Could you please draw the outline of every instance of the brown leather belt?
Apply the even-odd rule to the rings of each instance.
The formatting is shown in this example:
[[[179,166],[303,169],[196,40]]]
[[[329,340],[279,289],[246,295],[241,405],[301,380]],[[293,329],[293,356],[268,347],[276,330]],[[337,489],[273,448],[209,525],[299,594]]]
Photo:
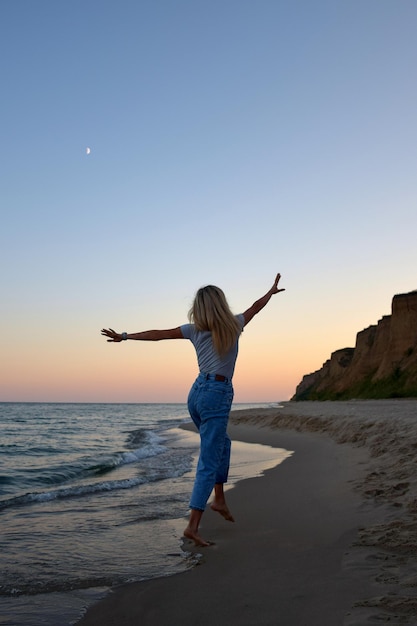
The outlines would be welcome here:
[[[216,374],[207,374],[206,377],[206,379],[208,379],[212,378],[217,381],[224,382],[228,381],[228,378],[222,375]]]

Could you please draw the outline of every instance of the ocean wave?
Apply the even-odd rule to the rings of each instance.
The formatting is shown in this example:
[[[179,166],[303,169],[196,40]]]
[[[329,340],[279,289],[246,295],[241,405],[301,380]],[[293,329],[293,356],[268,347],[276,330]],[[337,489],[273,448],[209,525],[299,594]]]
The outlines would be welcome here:
[[[190,469],[192,456],[172,455],[163,462],[158,463],[158,467],[149,466],[145,475],[137,476],[123,479],[85,484],[59,488],[48,491],[27,493],[20,496],[16,496],[0,502],[0,511],[13,507],[19,507],[32,504],[50,502],[54,500],[63,499],[75,498],[117,490],[130,489],[146,483],[155,482],[169,478],[175,478],[181,476]]]
[[[44,485],[51,488],[47,491],[35,491],[16,496],[0,501],[0,510],[16,506],[46,502],[58,499],[77,497],[120,489],[129,489],[143,483],[161,479],[165,477],[160,475],[137,476],[128,478],[83,484],[78,484],[92,478],[99,478],[119,468],[161,455],[167,452],[167,447],[161,444],[162,439],[152,431],[141,429],[130,434],[128,446],[132,444],[132,449],[105,455],[101,458],[87,458],[81,459],[76,463],[52,467],[34,468],[26,472],[36,474],[29,479],[26,479],[27,484],[33,483],[39,486]],[[78,483],[66,486],[58,487],[69,483]],[[133,445],[141,445],[133,449]],[[2,477],[6,483],[6,477]]]
[[[0,503],[0,511],[14,506],[19,506],[36,503],[43,503],[58,499],[62,499],[89,495],[121,489],[129,489],[148,481],[143,477],[136,477],[134,478],[117,480],[70,487],[53,490],[46,492],[39,492],[29,493],[11,498]]]
[[[133,448],[130,450],[116,453],[106,460],[105,461],[92,466],[87,469],[87,473],[102,474],[124,465],[135,463],[144,459],[159,455],[165,453],[167,449],[165,446],[160,443],[161,439],[149,431],[145,435],[140,448]],[[135,444],[136,446],[139,442],[137,440]]]

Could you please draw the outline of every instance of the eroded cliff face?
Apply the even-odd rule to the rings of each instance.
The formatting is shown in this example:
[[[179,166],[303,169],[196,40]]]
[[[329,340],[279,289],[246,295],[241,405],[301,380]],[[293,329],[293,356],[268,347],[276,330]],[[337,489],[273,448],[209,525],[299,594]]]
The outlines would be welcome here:
[[[377,324],[363,330],[357,334],[355,348],[345,348],[332,353],[330,358],[319,370],[305,376],[297,387],[293,400],[406,397],[406,396],[417,396],[417,290],[409,293],[394,296],[392,303],[392,314],[381,319]]]

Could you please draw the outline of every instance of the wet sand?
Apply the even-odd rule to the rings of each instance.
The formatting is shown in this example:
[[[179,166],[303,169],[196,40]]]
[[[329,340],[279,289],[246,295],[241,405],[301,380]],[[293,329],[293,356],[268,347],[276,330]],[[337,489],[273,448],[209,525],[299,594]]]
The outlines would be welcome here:
[[[200,534],[216,544],[208,548],[196,548],[185,541],[183,550],[201,554],[200,565],[182,574],[132,584],[118,589],[87,611],[79,626],[193,625],[270,626],[363,626],[374,623],[417,624],[417,500],[416,495],[417,403],[403,403],[405,418],[391,419],[388,405],[343,403],[286,403],[283,409],[236,411],[231,418],[230,434],[234,440],[265,444],[293,451],[293,455],[261,477],[243,481],[227,492],[228,502],[236,520],[234,525],[208,509],[203,518]]]

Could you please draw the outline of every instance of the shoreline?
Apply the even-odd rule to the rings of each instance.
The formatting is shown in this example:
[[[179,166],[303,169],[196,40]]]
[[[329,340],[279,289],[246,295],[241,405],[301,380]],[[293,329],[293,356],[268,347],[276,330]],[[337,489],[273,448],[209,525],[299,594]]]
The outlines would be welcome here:
[[[282,409],[252,409],[232,412],[229,429],[232,439],[293,450],[293,455],[260,477],[243,480],[226,493],[229,505],[236,519],[235,525],[227,522],[207,508],[200,531],[203,536],[216,542],[210,548],[198,548],[186,543],[182,550],[202,555],[200,566],[174,576],[135,583],[114,590],[107,597],[88,609],[78,626],[128,626],[136,624],[168,626],[178,622],[184,625],[279,626],[347,626],[362,625],[370,621],[413,624],[417,613],[415,551],[417,544],[416,511],[411,472],[416,473],[414,458],[417,421],[376,419],[357,415],[332,415],[334,403],[327,405],[330,415],[316,415],[323,406],[288,402]]]

